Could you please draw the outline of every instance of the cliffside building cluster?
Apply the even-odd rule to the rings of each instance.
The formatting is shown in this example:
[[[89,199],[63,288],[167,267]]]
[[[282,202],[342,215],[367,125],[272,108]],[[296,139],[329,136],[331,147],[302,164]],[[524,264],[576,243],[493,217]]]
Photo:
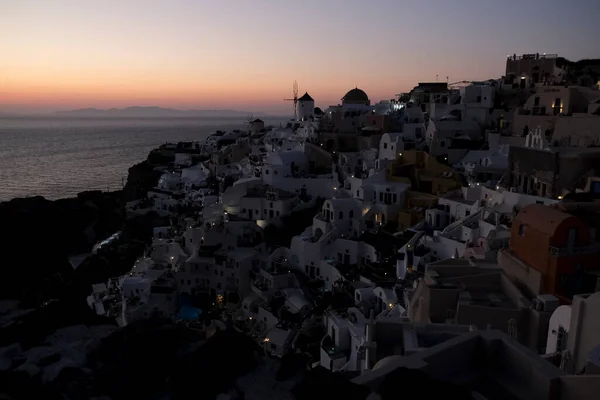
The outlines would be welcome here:
[[[230,327],[251,335],[267,354],[279,357],[295,352],[307,354],[313,367],[322,367],[348,377],[357,383],[374,387],[388,374],[400,367],[420,369],[433,376],[468,386],[482,398],[549,399],[592,399],[600,389],[600,235],[600,177],[600,92],[597,86],[567,83],[568,68],[553,54],[507,55],[505,77],[482,82],[420,83],[408,93],[374,104],[361,88],[348,90],[340,104],[318,109],[308,92],[298,99],[297,119],[275,128],[258,119],[252,119],[244,129],[215,133],[202,142],[165,145],[153,152],[162,175],[156,187],[143,198],[126,205],[131,215],[154,212],[171,222],[155,228],[152,244],[127,275],[94,285],[87,302],[101,315],[113,316],[122,325],[159,315],[205,328]]]

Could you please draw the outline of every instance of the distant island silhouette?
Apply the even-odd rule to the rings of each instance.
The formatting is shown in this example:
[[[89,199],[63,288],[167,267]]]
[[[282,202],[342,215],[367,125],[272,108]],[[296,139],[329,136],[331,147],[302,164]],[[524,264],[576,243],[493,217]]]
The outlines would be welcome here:
[[[182,110],[152,106],[135,106],[120,109],[116,108],[104,109],[89,108],[66,111],[60,111],[52,113],[51,115],[59,116],[82,117],[127,117],[129,118],[158,117],[240,117],[250,115],[265,115],[264,113],[260,113],[244,111],[230,110]]]

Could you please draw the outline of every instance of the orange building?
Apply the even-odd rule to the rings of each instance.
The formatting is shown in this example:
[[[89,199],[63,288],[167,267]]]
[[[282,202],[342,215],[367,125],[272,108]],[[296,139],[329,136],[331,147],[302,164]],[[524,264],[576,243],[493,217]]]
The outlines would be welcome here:
[[[502,251],[498,260],[507,273],[523,283],[535,294],[553,294],[564,302],[569,304],[574,294],[594,292],[598,281],[597,271],[600,270],[600,244],[596,232],[600,222],[599,205],[592,203],[559,203],[552,206],[537,204],[526,206],[512,221],[511,236],[508,249]]]

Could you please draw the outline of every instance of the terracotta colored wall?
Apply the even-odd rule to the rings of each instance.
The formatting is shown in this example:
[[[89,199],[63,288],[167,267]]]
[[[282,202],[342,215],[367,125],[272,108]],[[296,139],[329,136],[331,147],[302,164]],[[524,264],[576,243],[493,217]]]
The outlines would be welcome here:
[[[546,234],[535,229],[535,228],[528,226],[525,227],[525,236],[519,236],[519,221],[514,221],[511,230],[511,238],[509,243],[509,247],[519,259],[538,271],[543,273],[547,273],[548,254],[548,249],[550,241],[550,237]]]

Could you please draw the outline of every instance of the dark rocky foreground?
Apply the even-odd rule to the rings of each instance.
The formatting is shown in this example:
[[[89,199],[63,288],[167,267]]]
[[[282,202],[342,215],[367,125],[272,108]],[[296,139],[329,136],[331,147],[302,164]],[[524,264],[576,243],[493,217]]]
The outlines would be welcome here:
[[[308,371],[302,355],[287,356],[281,361],[268,359],[252,339],[233,330],[219,331],[207,340],[197,331],[163,320],[150,320],[135,323],[121,329],[109,326],[86,327],[81,325],[62,329],[34,344],[14,345],[0,349],[0,397],[17,400],[44,399],[52,400],[69,398],[73,400],[96,399],[171,399],[176,400],[199,399],[215,399],[221,393],[235,394],[234,399],[286,399],[311,400],[325,398],[368,399],[371,389],[353,384],[346,379],[320,367]],[[424,372],[399,369],[387,376],[378,389],[378,398],[385,400],[413,394],[430,398],[447,395],[457,399],[471,399],[469,391],[429,379]]]
[[[205,343],[202,335],[196,331],[163,320],[154,320],[132,324],[123,329],[100,327],[92,331],[82,326],[73,327],[59,331],[66,340],[58,340],[54,337],[46,338],[31,348],[21,347],[0,353],[3,364],[11,363],[9,370],[0,372],[0,392],[12,399],[87,399],[104,396],[114,399],[152,399],[168,393],[173,399],[211,398],[233,386],[237,377],[252,370],[259,360],[254,341],[237,332],[225,331],[217,333]]]
[[[74,279],[74,270],[69,261],[69,255],[89,252],[95,242],[109,236],[123,226],[124,218],[121,193],[84,192],[74,198],[51,201],[39,197],[16,199],[0,204],[0,219],[3,229],[0,230],[0,253],[4,259],[2,270],[4,279],[0,280],[0,296],[5,299],[18,299],[33,307],[48,299],[63,297]]]
[[[306,372],[304,356],[296,355],[278,361],[267,358],[251,338],[232,330],[220,331],[207,340],[197,331],[163,320],[137,322],[121,329],[108,326],[97,326],[91,329],[81,325],[64,328],[34,344],[14,345],[0,349],[0,394],[10,399],[65,399],[80,400],[93,398],[126,399],[214,399],[221,393],[234,393],[241,399],[290,399],[319,398],[323,395],[341,393],[348,399],[364,399],[370,390],[353,385],[323,369]]]

